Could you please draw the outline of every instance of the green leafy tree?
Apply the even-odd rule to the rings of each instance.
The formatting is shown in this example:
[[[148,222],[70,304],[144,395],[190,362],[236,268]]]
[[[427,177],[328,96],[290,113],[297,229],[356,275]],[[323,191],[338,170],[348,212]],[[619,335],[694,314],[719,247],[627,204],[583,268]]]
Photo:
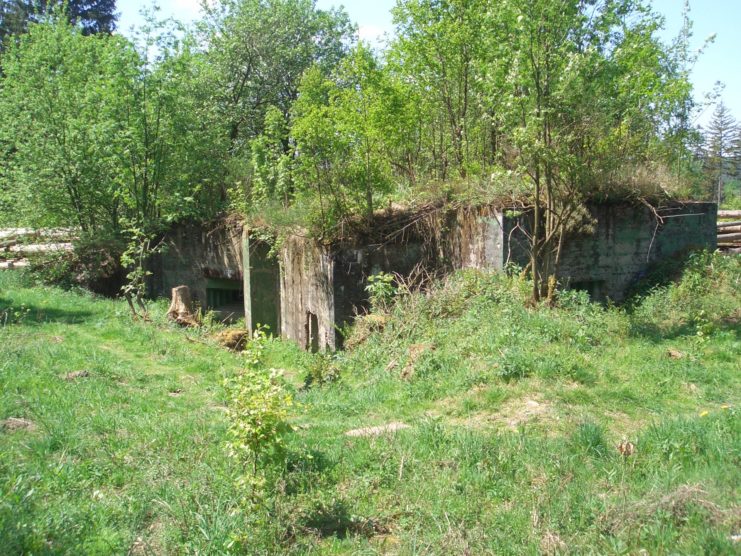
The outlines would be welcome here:
[[[110,117],[123,125],[123,132],[113,137],[119,159],[119,172],[114,176],[120,180],[119,194],[127,206],[130,224],[146,231],[157,231],[161,225],[188,217],[207,217],[219,211],[223,206],[220,194],[227,144],[219,134],[218,115],[202,85],[203,76],[208,74],[203,55],[197,52],[193,37],[152,19],[141,31],[135,42],[137,54],[136,63],[128,68],[125,90]]]
[[[479,134],[490,135],[495,118],[493,114],[482,106],[479,92],[483,76],[478,71],[486,42],[485,37],[491,30],[484,26],[485,17],[491,2],[484,0],[405,0],[399,2],[393,13],[398,37],[393,46],[390,55],[391,62],[407,82],[414,83],[420,115],[424,115],[420,122],[426,131],[420,138],[422,151],[419,163],[433,171],[437,178],[444,180],[457,174],[465,176],[470,166],[475,166],[476,146],[472,139]]]
[[[294,108],[294,122],[291,133],[296,143],[299,185],[306,190],[316,188],[322,202],[323,192],[330,192],[336,217],[355,210],[364,213],[369,220],[374,210],[376,195],[388,193],[393,185],[393,173],[392,160],[410,134],[408,132],[413,125],[408,118],[408,106],[403,89],[380,65],[368,47],[361,43],[345,58],[331,78],[324,78],[318,69],[308,73],[302,85],[300,97]]]
[[[277,108],[272,106],[267,109],[265,119],[264,132],[250,142],[250,148],[252,171],[252,177],[250,191],[250,198],[253,203],[268,200],[279,200],[285,208],[289,205],[292,194],[292,160],[288,150],[288,137],[287,122],[284,114]]]
[[[192,38],[149,24],[134,44],[117,35],[85,36],[80,28],[72,25],[59,13],[51,21],[32,25],[4,57],[5,78],[0,93],[0,142],[7,156],[2,190],[25,222],[35,225],[75,225],[86,235],[101,233],[122,237],[157,234],[166,223],[192,216],[207,217],[223,207],[213,180],[222,176],[226,145],[220,138],[215,113],[200,87],[203,70],[203,56],[195,52]]]
[[[317,10],[313,0],[221,0],[206,6],[206,18],[201,26],[211,72],[208,81],[234,151],[238,152],[263,131],[265,116],[269,107],[273,106],[287,116],[297,95],[300,79],[304,72],[315,63],[327,71],[331,70],[344,55],[355,31],[344,10]]]
[[[9,157],[5,178],[13,187],[16,208],[27,222],[36,225],[78,225],[84,233],[105,225],[117,229],[121,212],[121,201],[116,182],[119,175],[118,154],[112,139],[122,132],[123,123],[111,117],[111,106],[117,106],[126,89],[126,74],[137,58],[136,51],[121,37],[85,37],[62,17],[52,23],[32,24],[27,35],[21,36],[18,46],[12,46],[3,58],[4,78],[0,95],[0,136]]]

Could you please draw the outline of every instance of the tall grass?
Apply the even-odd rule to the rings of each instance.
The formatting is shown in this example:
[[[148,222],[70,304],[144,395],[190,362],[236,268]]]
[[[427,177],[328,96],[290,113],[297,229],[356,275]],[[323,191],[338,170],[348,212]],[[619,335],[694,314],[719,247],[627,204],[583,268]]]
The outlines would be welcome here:
[[[288,343],[272,340],[264,345],[265,368],[282,368],[296,403],[289,416],[294,431],[286,435],[282,456],[269,464],[270,489],[257,507],[243,504],[234,482],[246,472],[226,456],[227,429],[223,380],[243,368],[241,357],[212,346],[207,333],[193,334],[169,327],[154,307],[155,324],[131,323],[123,304],[72,292],[33,288],[6,273],[0,275],[0,347],[0,419],[26,419],[36,428],[0,430],[0,538],[6,553],[143,554],[197,553],[302,554],[635,554],[735,554],[738,547],[741,422],[738,418],[741,350],[739,323],[741,264],[738,259],[707,254],[695,256],[677,282],[653,288],[625,308],[592,304],[582,293],[562,292],[556,308],[527,306],[528,284],[518,277],[470,271],[458,273],[429,292],[402,296],[372,331],[359,332],[353,350],[331,356],[306,355]],[[346,436],[349,430],[402,422],[409,427],[380,435]],[[85,369],[90,376],[69,380],[66,374]],[[631,452],[617,449],[630,442]]]

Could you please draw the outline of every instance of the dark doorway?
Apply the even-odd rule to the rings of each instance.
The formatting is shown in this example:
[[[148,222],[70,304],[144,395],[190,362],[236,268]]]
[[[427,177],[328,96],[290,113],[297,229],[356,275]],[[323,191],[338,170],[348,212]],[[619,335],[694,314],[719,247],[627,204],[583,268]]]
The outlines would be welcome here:
[[[312,353],[317,353],[319,350],[319,342],[318,319],[315,313],[307,312],[306,319],[305,330],[306,344],[305,348]]]
[[[207,296],[205,309],[213,311],[217,314],[220,319],[229,322],[235,321],[244,316],[244,300],[242,282],[239,280],[235,280],[216,278],[208,278],[206,286],[206,292]]]

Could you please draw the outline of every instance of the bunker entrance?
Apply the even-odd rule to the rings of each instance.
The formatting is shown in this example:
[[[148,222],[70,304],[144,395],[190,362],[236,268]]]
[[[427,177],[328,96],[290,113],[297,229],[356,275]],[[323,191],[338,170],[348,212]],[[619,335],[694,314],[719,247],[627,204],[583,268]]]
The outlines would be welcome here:
[[[216,278],[208,278],[206,285],[206,309],[215,312],[221,320],[231,322],[235,321],[242,317],[244,313],[244,297],[242,281]]]
[[[569,285],[569,289],[586,292],[592,300],[600,300],[604,299],[605,284],[605,280],[593,280],[589,281],[581,281],[573,282]]]

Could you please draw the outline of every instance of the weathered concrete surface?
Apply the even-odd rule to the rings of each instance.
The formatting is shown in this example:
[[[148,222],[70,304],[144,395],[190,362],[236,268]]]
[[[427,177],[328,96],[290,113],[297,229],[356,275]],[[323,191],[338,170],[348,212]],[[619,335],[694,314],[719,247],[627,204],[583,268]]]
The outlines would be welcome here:
[[[310,239],[297,236],[291,236],[285,240],[280,253],[280,303],[281,315],[280,320],[281,336],[296,341],[302,348],[314,351],[321,350],[333,350],[336,346],[333,272],[334,262],[327,248]]]
[[[451,269],[474,268],[503,268],[505,252],[504,246],[507,239],[504,233],[504,225],[505,219],[501,210],[492,206],[483,206],[479,207],[461,207],[446,214],[446,226],[436,239],[440,261],[447,264]]]
[[[433,212],[415,221],[411,214],[404,218],[395,215],[395,227],[405,233],[388,233],[372,240],[360,238],[354,242],[346,240],[329,246],[316,244],[309,239],[294,237],[284,246],[281,255],[281,301],[282,335],[298,342],[302,347],[311,348],[311,317],[317,316],[319,331],[318,349],[333,349],[341,346],[341,335],[334,333],[368,308],[367,277],[382,271],[408,275],[420,264],[429,272],[440,274],[463,268],[500,270],[509,262],[524,266],[528,263],[527,215],[511,216],[504,210],[490,206]],[[573,234],[565,242],[558,277],[563,286],[587,290],[596,299],[622,300],[628,288],[646,274],[652,264],[698,248],[715,249],[716,206],[711,203],[678,203],[653,211],[642,205],[618,204],[589,206],[592,233]]]
[[[420,266],[432,274],[440,275],[462,268],[501,270],[507,263],[528,264],[527,215],[516,215],[494,206],[449,208],[428,208],[421,212],[395,210],[390,214],[379,213],[372,227],[329,245],[298,235],[288,237],[281,246],[277,258],[269,257],[267,244],[242,236],[241,225],[223,225],[213,227],[181,226],[170,235],[168,252],[160,257],[160,268],[154,267],[159,293],[177,285],[187,284],[202,305],[209,299],[208,286],[245,290],[244,307],[248,327],[264,323],[283,337],[296,341],[303,349],[332,350],[341,347],[340,328],[368,309],[367,277],[382,271],[407,276]],[[652,264],[684,253],[695,248],[715,249],[717,212],[715,203],[678,203],[652,211],[647,206],[623,204],[589,206],[592,233],[573,234],[565,242],[558,277],[562,285],[587,290],[594,298],[622,300],[628,288],[646,274]]]
[[[243,267],[241,242],[242,225],[234,223],[219,222],[212,224],[181,224],[172,229],[166,236],[165,250],[153,258],[152,265],[153,276],[150,282],[150,290],[155,295],[169,297],[172,288],[182,285],[189,285],[194,303],[205,309],[209,309],[209,285],[211,280],[222,281],[220,290],[226,286],[235,288],[240,293],[242,289]],[[243,304],[239,303],[231,303],[230,311],[243,315]]]
[[[425,209],[421,214],[414,211],[397,211],[378,214],[371,231],[363,231],[352,237],[326,246],[294,235],[282,246],[280,256],[281,288],[281,336],[293,340],[306,349],[334,349],[342,347],[341,329],[369,309],[367,286],[367,277],[380,272],[394,273],[403,277],[412,275],[419,267],[432,274],[446,273],[458,268],[502,268],[503,255],[502,214],[491,207],[438,210],[433,207]],[[318,330],[314,335],[314,319]]]
[[[267,327],[270,334],[281,335],[280,302],[281,298],[280,273],[278,260],[270,254],[270,245],[260,241],[251,241],[247,229],[242,240],[245,265],[244,281],[245,309],[245,319],[248,330],[253,330],[258,326]]]
[[[655,213],[645,205],[617,204],[588,206],[593,223],[593,232],[574,234],[565,240],[560,266],[556,275],[563,286],[586,290],[595,299],[602,300],[609,298],[615,301],[623,300],[628,288],[645,275],[653,263],[686,253],[691,250],[705,248],[714,250],[717,244],[715,237],[717,210],[715,203],[677,203],[657,209]],[[505,257],[524,266],[528,262],[527,243],[523,233],[509,233],[518,223],[522,225],[522,218],[516,219],[505,219],[505,231],[510,239],[505,245]]]

